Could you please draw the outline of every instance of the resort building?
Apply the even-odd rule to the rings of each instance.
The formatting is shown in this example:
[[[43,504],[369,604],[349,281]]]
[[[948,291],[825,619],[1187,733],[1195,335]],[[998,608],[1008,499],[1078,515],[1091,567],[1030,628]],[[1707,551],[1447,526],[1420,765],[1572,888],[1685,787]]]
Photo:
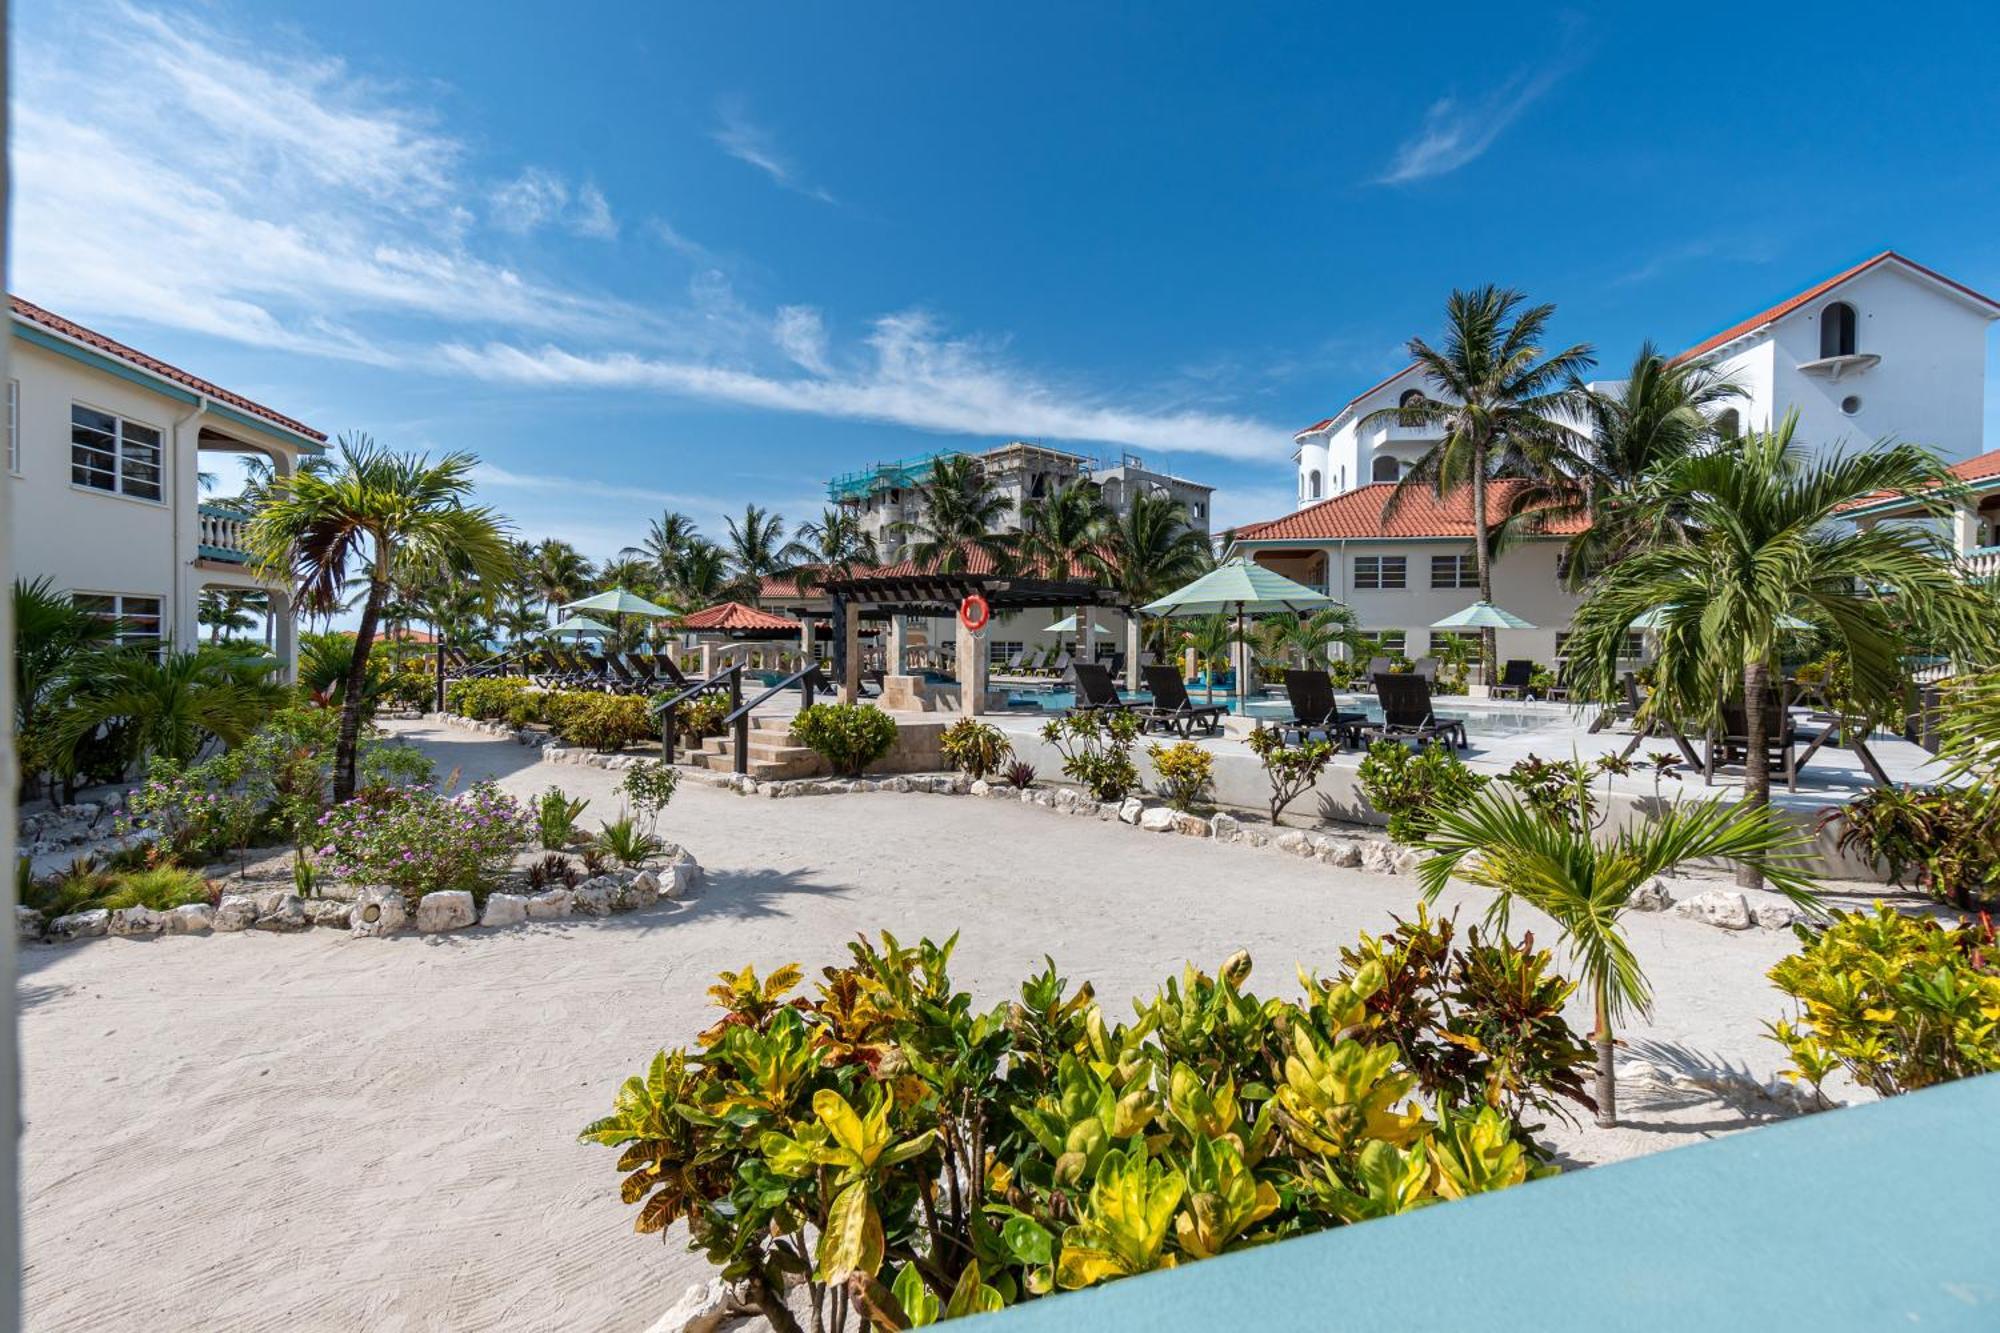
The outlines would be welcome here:
[[[1767,428],[1792,410],[1798,412],[1797,438],[1812,448],[1859,447],[1888,436],[1922,443],[1976,471],[1992,487],[1991,504],[1962,515],[1955,538],[1963,555],[2000,543],[2000,463],[1982,455],[1987,329],[2000,315],[2000,303],[1892,251],[1886,251],[1702,340],[1673,359],[1706,365],[1742,388],[1743,395],[1720,408],[1717,423],[1726,431]],[[1439,427],[1367,418],[1432,391],[1422,371],[1413,363],[1375,384],[1293,437],[1297,493],[1295,513],[1228,533],[1233,548],[1350,604],[1370,632],[1385,634],[1413,658],[1430,647],[1429,624],[1477,598],[1466,497],[1445,503],[1414,495],[1392,521],[1382,519],[1383,500],[1409,467],[1442,439]],[[1577,602],[1557,577],[1562,533],[1523,543],[1494,563],[1494,602],[1541,628],[1498,633],[1498,655],[1547,661],[1560,654],[1560,634]]]
[[[301,457],[324,451],[324,434],[278,412],[17,297],[11,299],[11,377],[6,384],[6,464],[13,493],[11,542],[15,573],[24,580],[47,578],[57,590],[119,622],[126,640],[191,647],[200,635],[198,615],[204,589],[252,591],[269,599],[268,636],[289,674],[295,666],[294,623],[285,590],[251,572],[243,542],[245,513],[200,501],[199,476],[223,454],[254,453],[265,456],[278,476],[290,475]]]

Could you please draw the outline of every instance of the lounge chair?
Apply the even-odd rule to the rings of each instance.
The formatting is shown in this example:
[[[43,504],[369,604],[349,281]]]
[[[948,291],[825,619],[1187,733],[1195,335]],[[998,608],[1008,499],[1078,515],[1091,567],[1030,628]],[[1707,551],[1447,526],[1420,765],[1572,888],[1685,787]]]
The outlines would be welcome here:
[[[1641,702],[1635,675],[1628,671],[1622,678],[1624,698],[1599,713],[1588,728],[1589,734],[1595,734],[1611,723],[1621,721],[1635,721]]]
[[[1798,758],[1800,738],[1792,715],[1776,699],[1767,701],[1765,711],[1765,750],[1770,771],[1783,775],[1788,791],[1797,791]],[[1717,768],[1747,763],[1749,742],[1746,709],[1739,699],[1724,704],[1721,709],[1721,733],[1709,739],[1704,775],[1705,782],[1711,781]]]
[[[1130,711],[1135,706],[1119,695],[1110,672],[1102,666],[1091,663],[1077,663],[1070,670],[1075,683],[1076,700],[1073,706],[1074,711]]]
[[[1531,660],[1511,659],[1506,662],[1500,679],[1489,688],[1489,696],[1496,699],[1508,698],[1524,699],[1534,673],[1534,664]]]
[[[1386,656],[1374,656],[1369,659],[1364,676],[1372,680],[1375,676],[1390,673],[1392,665],[1391,659]]]
[[[1388,740],[1427,742],[1442,739],[1461,749],[1470,748],[1463,722],[1438,719],[1433,711],[1430,684],[1424,678],[1408,673],[1382,673],[1373,678],[1383,713],[1382,722],[1364,724],[1360,729],[1363,735]]]
[[[1435,684],[1439,667],[1438,659],[1428,656],[1417,658],[1412,664],[1411,674],[1419,676]]]
[[[1156,726],[1184,737],[1191,736],[1197,726],[1210,736],[1220,732],[1227,709],[1220,705],[1197,705],[1190,698],[1179,670],[1173,666],[1157,665],[1143,668],[1143,677],[1153,702],[1141,710],[1145,729],[1150,729]]]
[[[1571,694],[1570,675],[1570,665],[1567,659],[1560,659],[1557,664],[1554,683],[1545,692],[1545,699],[1552,702],[1563,702],[1569,699]]]
[[[1285,672],[1285,689],[1293,710],[1293,718],[1279,724],[1281,731],[1297,730],[1302,743],[1317,731],[1338,747],[1343,741],[1351,745],[1358,741],[1359,728],[1367,719],[1363,713],[1339,711],[1329,672],[1316,669],[1290,669]]]

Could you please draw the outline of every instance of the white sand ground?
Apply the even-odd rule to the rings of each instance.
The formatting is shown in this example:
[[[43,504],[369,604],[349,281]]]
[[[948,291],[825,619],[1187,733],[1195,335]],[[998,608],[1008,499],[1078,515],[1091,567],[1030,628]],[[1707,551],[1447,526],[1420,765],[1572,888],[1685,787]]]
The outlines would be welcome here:
[[[1258,989],[1292,994],[1294,961],[1331,971],[1339,945],[1414,908],[1415,883],[987,801],[887,794],[763,801],[689,786],[663,821],[711,872],[701,899],[628,917],[426,939],[356,940],[332,933],[99,941],[23,951],[27,1320],[33,1329],[643,1329],[707,1270],[699,1257],[632,1233],[607,1150],[577,1144],[576,1130],[607,1108],[617,1084],[662,1045],[682,1043],[705,1024],[703,987],[720,967],[833,962],[853,933],[886,927],[906,937],[963,930],[954,975],[984,1003],[1001,1001],[1046,952],[1118,1005],[1191,959],[1212,967],[1239,946],[1253,951]],[[1674,917],[1636,916],[1630,933],[1657,990],[1656,1011],[1624,1034],[1651,1056],[1772,1075],[1777,1062],[1760,1024],[1784,1009],[1762,973],[1793,946],[1789,933],[1728,933]],[[1722,1102],[1632,1091],[1621,1130],[1560,1129],[1551,1136],[1569,1159],[1587,1163],[1666,1148],[1754,1123]],[[411,724],[442,764],[527,795],[554,782],[593,799],[586,821],[615,812],[614,774],[540,763],[522,746]]]

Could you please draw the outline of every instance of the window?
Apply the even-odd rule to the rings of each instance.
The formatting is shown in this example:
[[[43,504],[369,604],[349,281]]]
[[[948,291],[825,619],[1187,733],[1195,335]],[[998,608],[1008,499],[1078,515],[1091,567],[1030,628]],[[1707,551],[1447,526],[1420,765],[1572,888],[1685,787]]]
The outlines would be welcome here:
[[[1840,409],[1844,415],[1855,416],[1861,409],[1863,400],[1857,395],[1848,395],[1841,400]]]
[[[1309,473],[1309,498],[1316,500],[1322,497],[1322,477],[1319,470],[1315,469]]]
[[[1457,640],[1465,645],[1475,661],[1483,647],[1483,632],[1476,630],[1469,631],[1432,631],[1430,638],[1430,650],[1433,655],[1438,655],[1443,642],[1449,640]]]
[[[989,640],[987,646],[987,661],[990,668],[1003,668],[1010,664],[1016,656],[1024,651],[1026,645],[1020,641]]]
[[[1723,410],[1715,419],[1715,429],[1718,436],[1723,439],[1733,439],[1741,436],[1740,415],[1735,408]]]
[[[6,388],[6,447],[7,467],[10,472],[17,474],[21,472],[18,437],[19,415],[19,380],[9,379]]]
[[[1407,632],[1402,630],[1377,631],[1371,636],[1379,642],[1382,655],[1397,657],[1406,656]]]
[[[1200,501],[1194,501],[1191,505],[1191,516],[1196,520],[1204,519],[1206,506],[1204,502]]]
[[[1436,589],[1476,589],[1479,585],[1476,558],[1469,555],[1435,556],[1431,559],[1431,588]]]
[[[153,501],[162,500],[161,461],[161,433],[158,429],[77,404],[72,404],[72,482],[76,485]]]
[[[117,639],[120,644],[147,644],[158,645],[162,637],[162,601],[161,597],[111,594],[76,593],[71,598],[73,605],[97,617],[114,623],[117,627]]]
[[[1354,560],[1354,587],[1358,590],[1398,590],[1406,587],[1406,557],[1360,556]]]
[[[1820,357],[1825,358],[1854,355],[1856,351],[1856,312],[1852,306],[1844,302],[1832,302],[1822,310],[1820,326]]]
[[[1401,469],[1399,461],[1393,457],[1385,456],[1378,456],[1372,462],[1371,480],[1375,482],[1393,482],[1400,479]]]

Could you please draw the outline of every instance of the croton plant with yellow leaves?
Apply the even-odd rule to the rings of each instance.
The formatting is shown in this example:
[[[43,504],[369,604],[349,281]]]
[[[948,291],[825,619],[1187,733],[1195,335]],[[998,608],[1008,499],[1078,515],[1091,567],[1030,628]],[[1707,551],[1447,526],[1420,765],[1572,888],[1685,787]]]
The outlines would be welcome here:
[[[1344,954],[1347,966],[1331,981],[1301,972],[1304,1002],[1258,998],[1244,989],[1252,960],[1238,953],[1214,977],[1189,967],[1117,1024],[1085,985],[1072,992],[1053,964],[1021,985],[1018,1000],[981,1013],[947,974],[955,942],[861,941],[804,996],[799,967],[725,973],[711,991],[723,1016],[688,1049],[665,1051],[621,1087],[613,1114],[588,1126],[582,1138],[620,1149],[623,1202],[638,1206],[637,1230],[662,1233],[678,1221],[738,1294],[784,1333],[800,1329],[802,1308],[815,1330],[904,1329],[1214,1256],[1226,1251],[1511,1186],[1549,1171],[1519,1116],[1564,1098],[1587,1104],[1580,1074],[1591,1054],[1559,1015],[1570,989],[1531,942],[1451,944],[1449,922],[1420,921]]]

